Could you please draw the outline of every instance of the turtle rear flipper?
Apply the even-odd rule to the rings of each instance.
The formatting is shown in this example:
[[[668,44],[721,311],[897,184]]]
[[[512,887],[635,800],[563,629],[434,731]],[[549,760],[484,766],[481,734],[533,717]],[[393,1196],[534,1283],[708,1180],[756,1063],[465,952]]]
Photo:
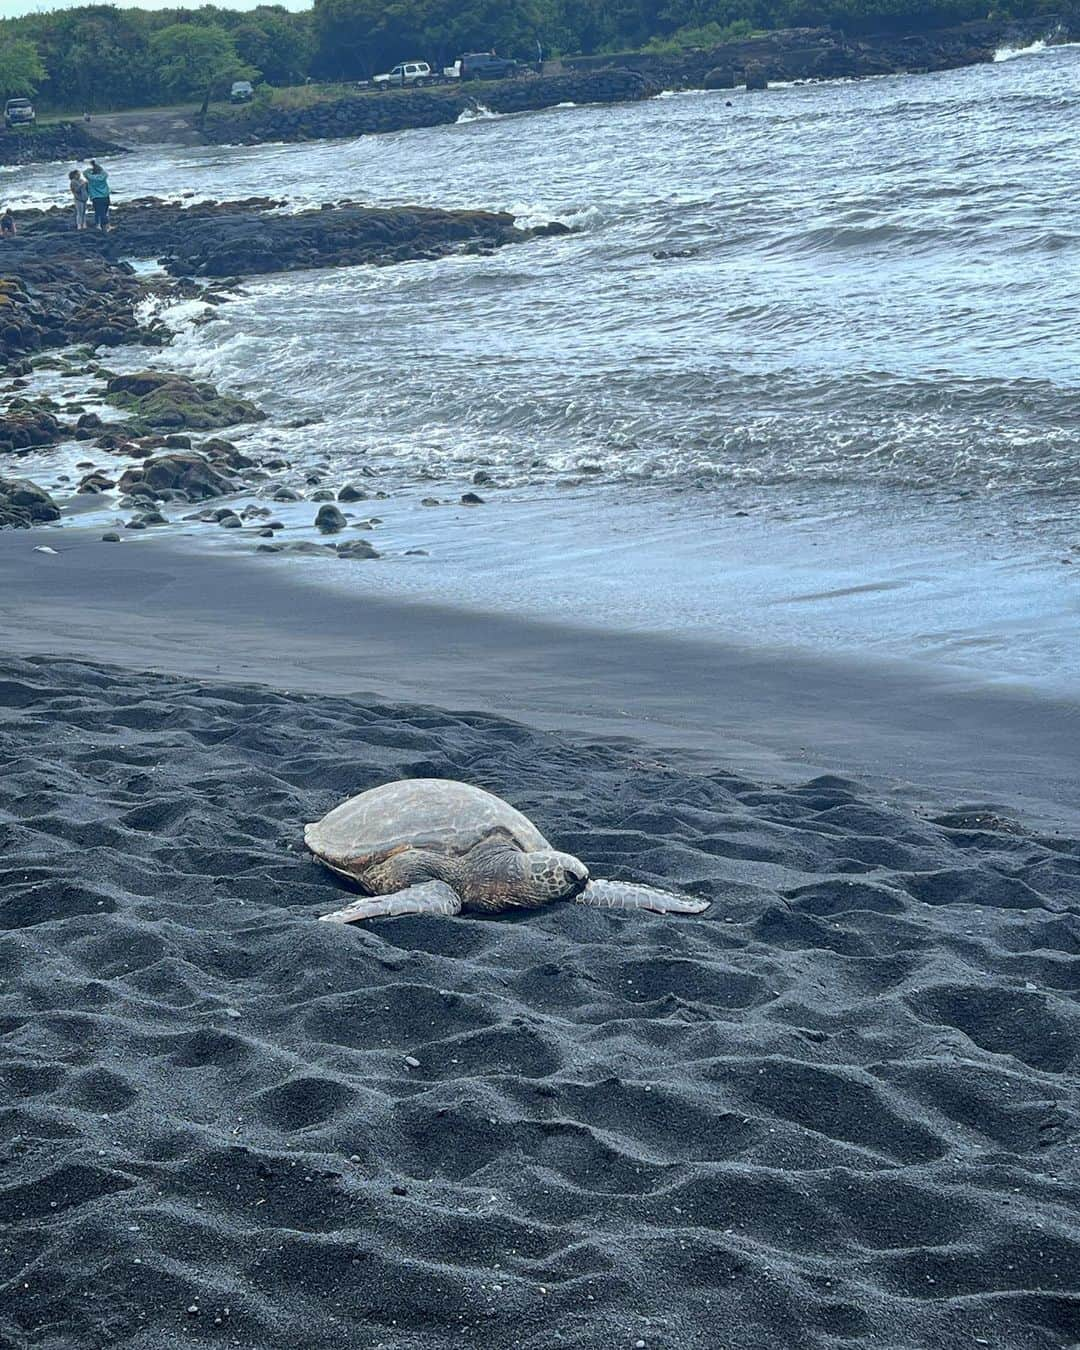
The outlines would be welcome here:
[[[582,892],[575,897],[575,903],[604,908],[645,910],[660,913],[701,914],[710,907],[711,901],[685,895],[680,895],[644,885],[610,880],[591,880]]]
[[[447,916],[457,915],[462,909],[461,899],[451,886],[439,881],[428,881],[390,894],[360,898],[346,907],[319,917],[323,921],[347,924],[373,918],[390,917],[411,914],[435,914]]]

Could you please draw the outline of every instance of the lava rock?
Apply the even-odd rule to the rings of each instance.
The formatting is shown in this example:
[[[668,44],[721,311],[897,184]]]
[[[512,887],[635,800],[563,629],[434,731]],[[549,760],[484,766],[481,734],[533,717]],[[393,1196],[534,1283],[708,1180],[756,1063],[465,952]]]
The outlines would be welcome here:
[[[0,528],[27,528],[33,525],[52,522],[60,519],[60,510],[47,491],[28,479],[12,479],[0,477]]]
[[[358,539],[339,544],[336,551],[339,557],[362,560],[380,558],[381,554],[366,540]]]
[[[118,483],[121,492],[136,494],[140,489],[152,493],[162,489],[180,490],[191,500],[196,501],[223,495],[233,490],[233,483],[212,466],[202,457],[192,452],[179,452],[147,459],[143,464],[125,471]]]
[[[346,527],[347,521],[342,512],[335,506],[327,504],[320,507],[314,522],[317,529],[323,533],[335,533]]]

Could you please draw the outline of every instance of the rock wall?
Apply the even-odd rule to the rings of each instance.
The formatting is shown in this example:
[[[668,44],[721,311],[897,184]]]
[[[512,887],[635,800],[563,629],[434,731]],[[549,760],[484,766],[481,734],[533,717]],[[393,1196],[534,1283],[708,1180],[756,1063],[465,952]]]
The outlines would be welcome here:
[[[0,127],[0,164],[11,165],[71,159],[73,165],[83,165],[90,156],[113,156],[125,152],[124,148],[94,135],[81,123],[62,122],[29,129],[12,131]]]
[[[634,101],[649,97],[660,90],[641,72],[612,68],[599,71],[572,72],[556,76],[529,76],[498,82],[479,82],[416,91],[360,92],[352,96],[299,109],[250,106],[240,111],[209,115],[203,129],[207,139],[216,143],[250,143],[351,137],[454,123],[463,112],[479,104],[495,112],[508,113],[546,108],[565,102],[585,103]]]

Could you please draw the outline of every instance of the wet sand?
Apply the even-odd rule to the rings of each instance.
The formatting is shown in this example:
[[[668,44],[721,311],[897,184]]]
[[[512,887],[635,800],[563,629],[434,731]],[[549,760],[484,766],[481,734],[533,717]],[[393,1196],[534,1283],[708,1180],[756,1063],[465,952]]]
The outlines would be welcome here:
[[[0,644],[8,653],[62,655],[208,679],[250,680],[296,691],[347,693],[495,712],[540,726],[641,739],[761,776],[793,781],[815,772],[852,774],[889,795],[946,809],[962,804],[1017,814],[1036,825],[1080,831],[1080,723],[1075,699],[1051,696],[1017,682],[998,688],[966,672],[903,662],[814,655],[780,646],[746,647],[697,637],[621,631],[462,607],[378,589],[371,567],[392,568],[395,563],[331,565],[332,576],[353,565],[374,583],[345,589],[320,584],[317,569],[270,559],[200,552],[158,535],[104,546],[97,531],[63,530],[0,534]],[[59,549],[57,557],[34,552],[39,542]]]

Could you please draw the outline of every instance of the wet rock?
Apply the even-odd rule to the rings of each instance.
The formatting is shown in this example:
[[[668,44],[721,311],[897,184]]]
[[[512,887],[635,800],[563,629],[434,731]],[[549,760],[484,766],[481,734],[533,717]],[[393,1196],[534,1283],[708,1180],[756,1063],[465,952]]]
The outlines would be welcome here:
[[[484,499],[474,492],[467,492],[461,495],[461,504],[471,506],[484,504]]]
[[[0,452],[24,450],[54,444],[70,432],[70,428],[64,427],[49,406],[42,400],[32,401],[16,398],[9,402],[0,419]]]
[[[706,73],[703,82],[704,89],[711,90],[731,89],[735,87],[735,73],[732,67],[714,67]]]
[[[109,403],[130,414],[130,428],[139,431],[169,431],[179,428],[209,430],[264,419],[265,414],[249,401],[220,393],[213,385],[194,381],[184,376],[162,371],[143,371],[114,377],[108,381],[106,397]]]
[[[165,488],[182,491],[192,500],[201,500],[222,495],[234,489],[233,483],[195,452],[178,452],[147,459],[143,464],[126,470],[119,480],[118,486],[122,492],[134,493],[140,489],[155,491]]]
[[[425,507],[436,507],[441,504],[438,499],[431,497],[426,497],[422,499],[420,504]]]
[[[311,494],[311,500],[324,502],[335,500],[335,496],[332,490],[328,489],[320,489]]]
[[[60,510],[47,491],[29,480],[0,477],[0,528],[27,528],[33,525],[52,522],[60,519]]]
[[[95,470],[87,474],[80,480],[76,489],[77,493],[96,494],[112,489],[116,486],[116,482],[108,477],[105,473],[99,470]]]
[[[238,529],[242,528],[243,523],[238,515],[234,513],[229,513],[220,518],[217,523],[223,528],[230,529]]]
[[[145,521],[140,517],[136,517],[125,523],[125,529],[136,531],[145,530],[147,527]]]
[[[121,542],[121,538],[120,534],[114,531],[110,531],[101,536],[101,541],[112,543]]]
[[[380,554],[367,540],[359,539],[339,544],[336,551],[339,557],[359,560],[380,558]]]
[[[273,494],[273,500],[281,502],[295,502],[303,500],[301,494],[295,490],[286,486],[282,486],[275,490]]]
[[[319,556],[336,556],[336,549],[330,545],[323,545],[310,541],[301,540],[272,546],[278,551],[302,555]],[[260,548],[267,548],[263,544]]]
[[[315,518],[314,524],[321,533],[336,533],[347,526],[347,520],[341,511],[335,506],[328,504],[321,506]]]
[[[337,495],[337,500],[345,503],[355,502],[367,499],[368,494],[365,490],[352,483],[347,483],[340,490]]]

